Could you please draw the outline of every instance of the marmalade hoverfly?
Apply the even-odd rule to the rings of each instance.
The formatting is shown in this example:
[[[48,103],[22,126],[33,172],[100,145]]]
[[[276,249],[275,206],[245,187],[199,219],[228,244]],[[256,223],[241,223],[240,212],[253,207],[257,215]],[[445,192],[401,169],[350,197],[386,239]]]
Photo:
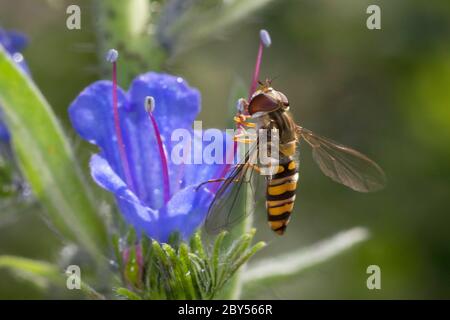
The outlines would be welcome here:
[[[261,30],[259,48],[251,87],[248,101],[241,99],[235,121],[238,127],[246,131],[246,128],[256,128],[256,131],[277,132],[277,149],[263,144],[273,144],[270,138],[261,140],[258,135],[243,159],[222,178],[206,181],[220,183],[215,189],[215,197],[210,206],[205,222],[206,230],[214,232],[229,226],[243,218],[245,214],[239,213],[235,216],[234,207],[241,195],[240,190],[244,182],[249,183],[253,193],[252,199],[256,199],[258,178],[262,170],[255,162],[262,147],[272,152],[271,157],[276,156],[276,160],[265,174],[265,199],[268,222],[272,230],[280,235],[284,234],[294,207],[298,176],[297,144],[302,140],[309,144],[312,149],[313,158],[323,173],[333,180],[359,192],[370,192],[379,190],[386,184],[386,178],[384,172],[375,162],[359,152],[316,134],[296,124],[289,112],[289,101],[283,93],[272,88],[271,81],[267,80],[264,84],[258,81],[260,67],[262,59],[263,48],[271,45],[270,34],[265,30]],[[239,142],[249,143],[246,139],[241,139],[239,134],[234,138]],[[246,214],[250,214],[254,210],[246,210]],[[255,202],[249,206],[255,209]],[[258,82],[261,86],[255,91]]]
[[[239,126],[247,127],[256,127],[257,131],[261,129],[278,130],[279,144],[277,149],[279,153],[276,166],[270,169],[272,174],[265,176],[265,199],[268,223],[272,230],[280,235],[284,234],[294,207],[298,176],[297,144],[303,139],[312,149],[313,158],[323,173],[333,180],[359,192],[370,192],[379,190],[385,185],[386,179],[383,170],[373,161],[359,152],[316,134],[296,124],[289,111],[289,101],[283,93],[272,88],[269,80],[253,93],[249,102],[241,99],[242,107],[235,119]],[[261,170],[258,166],[251,163],[261,146],[259,139],[247,153],[242,163],[235,166],[223,179],[212,180],[209,182],[220,182],[216,195],[210,207],[205,223],[207,230],[217,230],[228,226],[243,217],[232,218],[231,215],[242,184],[253,180],[256,172]]]

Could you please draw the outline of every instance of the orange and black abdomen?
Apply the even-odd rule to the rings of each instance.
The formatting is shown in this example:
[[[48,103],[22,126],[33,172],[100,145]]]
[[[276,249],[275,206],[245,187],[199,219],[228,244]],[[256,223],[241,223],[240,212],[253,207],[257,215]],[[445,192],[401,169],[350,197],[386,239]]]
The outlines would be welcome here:
[[[296,164],[292,157],[283,156],[280,159],[278,167],[275,174],[268,180],[266,195],[266,204],[269,224],[272,230],[281,236],[285,231],[288,223],[294,206],[298,177],[298,169]]]

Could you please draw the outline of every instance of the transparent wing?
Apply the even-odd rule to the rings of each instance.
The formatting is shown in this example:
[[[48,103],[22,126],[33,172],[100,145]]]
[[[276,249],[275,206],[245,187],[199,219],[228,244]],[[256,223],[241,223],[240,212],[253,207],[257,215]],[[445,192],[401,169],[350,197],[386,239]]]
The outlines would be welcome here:
[[[356,191],[363,192],[372,192],[382,189],[386,183],[386,177],[380,166],[363,154],[350,148],[339,144],[331,140],[315,134],[309,130],[298,126],[297,130],[299,134],[312,148],[313,158],[324,174],[335,181],[344,185]]]
[[[259,175],[251,164],[251,160],[257,153],[256,143],[246,154],[244,159],[241,164],[237,164],[227,175],[225,179],[218,188],[214,199],[209,208],[207,216],[204,224],[206,232],[214,234],[226,229],[231,228],[246,217],[254,212],[256,201],[256,190],[261,186]]]

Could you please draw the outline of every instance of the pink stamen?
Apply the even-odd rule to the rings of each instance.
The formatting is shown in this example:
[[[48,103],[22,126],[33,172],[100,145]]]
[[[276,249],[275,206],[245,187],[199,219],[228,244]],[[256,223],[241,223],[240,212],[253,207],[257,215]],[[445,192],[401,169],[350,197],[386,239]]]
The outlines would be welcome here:
[[[161,161],[163,181],[163,186],[164,202],[167,203],[170,199],[170,184],[168,167],[168,163],[161,136],[156,120],[152,113],[154,106],[154,101],[152,97],[148,97],[146,103],[146,110],[148,114],[153,127],[156,138]]]
[[[117,64],[116,59],[112,61],[113,68],[113,72],[112,76],[113,84],[112,94],[113,102],[113,109],[115,130],[117,138],[119,153],[127,185],[134,193],[135,190],[130,168],[128,160],[124,142],[120,122],[120,118],[118,108],[117,85]]]
[[[261,62],[262,62],[262,58],[264,46],[262,42],[263,41],[260,41],[256,61],[255,67],[254,71],[251,85],[248,98],[248,100],[249,102],[251,98],[256,89],[259,77]]]
[[[248,98],[248,102],[250,102],[252,96],[256,89],[258,82],[264,47],[268,47],[271,45],[271,41],[269,33],[265,30],[260,30],[260,38],[258,51],[252,81],[249,92]],[[228,160],[231,160],[227,153],[227,163],[221,173],[220,177],[224,178],[228,172],[231,165],[230,165]],[[235,140],[233,143],[233,159],[235,159],[237,154],[238,142]],[[211,188],[213,192],[216,192],[220,184],[217,183]],[[240,123],[236,126],[238,135],[242,129],[242,124]],[[243,112],[246,113],[246,111]]]
[[[260,69],[262,61],[262,59],[263,51],[264,47],[269,47],[271,44],[271,39],[270,35],[267,30],[262,29],[261,31],[260,29],[260,39],[257,57],[255,65],[255,68],[249,93],[248,101],[250,101],[252,96],[256,89],[259,77]]]

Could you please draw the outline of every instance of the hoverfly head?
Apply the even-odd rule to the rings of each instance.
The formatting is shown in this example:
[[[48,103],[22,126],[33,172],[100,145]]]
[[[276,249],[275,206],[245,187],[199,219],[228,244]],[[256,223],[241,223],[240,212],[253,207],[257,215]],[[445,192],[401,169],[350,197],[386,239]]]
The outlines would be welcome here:
[[[264,88],[266,89],[256,91],[249,102],[248,109],[249,114],[253,116],[256,114],[260,115],[276,111],[280,109],[285,110],[289,110],[289,102],[286,96],[282,92],[275,90],[271,87]]]
[[[262,57],[263,49],[269,47],[271,44],[270,34],[265,30],[260,30],[260,41],[253,79],[249,95],[248,113],[253,117],[257,117],[280,109],[284,110],[288,110],[289,104],[287,97],[282,93],[272,88],[272,79],[266,78],[264,82],[258,80]],[[259,88],[255,91],[257,84],[259,84]]]

